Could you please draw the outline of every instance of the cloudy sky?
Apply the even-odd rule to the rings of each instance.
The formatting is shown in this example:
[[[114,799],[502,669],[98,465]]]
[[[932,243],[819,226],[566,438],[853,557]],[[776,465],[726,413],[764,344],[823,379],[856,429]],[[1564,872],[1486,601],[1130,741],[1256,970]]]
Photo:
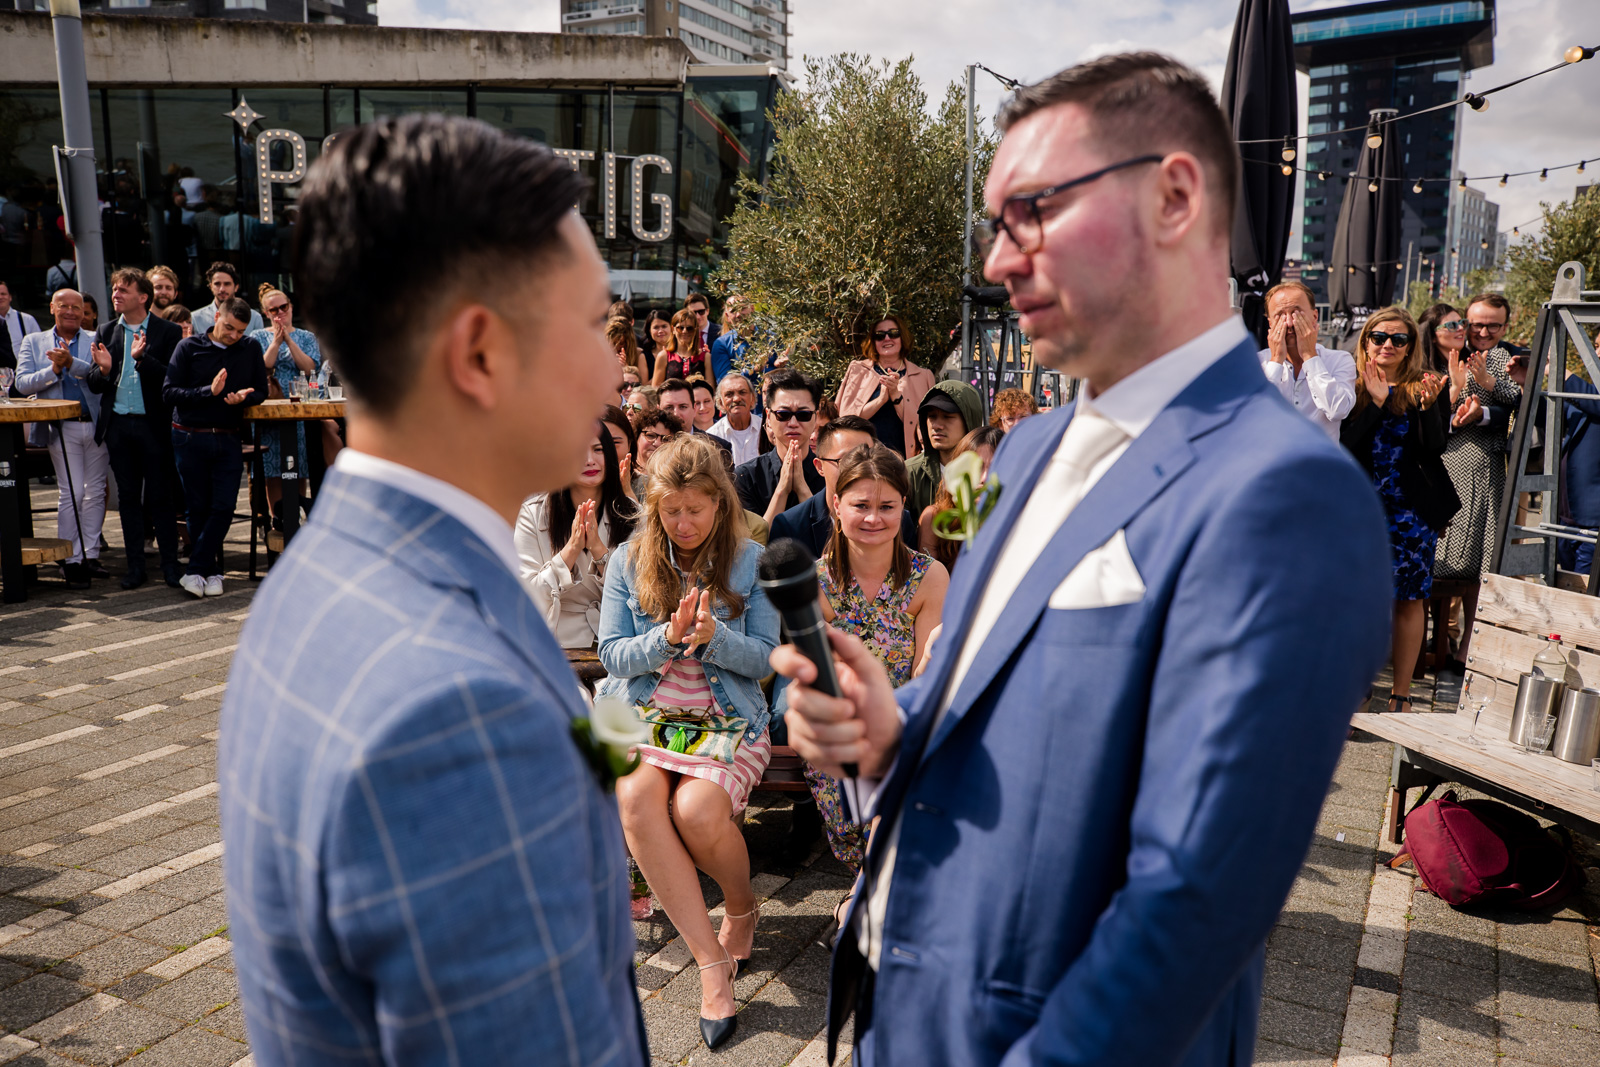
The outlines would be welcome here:
[[[1076,61],[1119,50],[1150,48],[1169,52],[1201,68],[1219,87],[1238,0],[867,0],[791,0],[792,49],[796,56],[852,51],[892,59],[913,56],[917,71],[936,99],[967,63],[978,62],[1022,81],[1036,80]],[[1463,168],[1470,177],[1567,163],[1600,156],[1600,63],[1600,58],[1496,95],[1487,111],[1465,115],[1462,143]],[[1477,91],[1551,65],[1574,42],[1600,46],[1600,3],[1595,0],[1499,0],[1494,65],[1474,72],[1466,87]],[[559,24],[558,0],[381,0],[380,15],[383,24],[552,32]],[[1503,228],[1539,217],[1539,201],[1568,199],[1580,179],[1567,169],[1541,184],[1535,176],[1512,180],[1503,190],[1494,179],[1476,184],[1500,207]],[[1004,90],[980,71],[979,103],[990,114]],[[1293,11],[1340,6],[1345,0],[1290,0]]]

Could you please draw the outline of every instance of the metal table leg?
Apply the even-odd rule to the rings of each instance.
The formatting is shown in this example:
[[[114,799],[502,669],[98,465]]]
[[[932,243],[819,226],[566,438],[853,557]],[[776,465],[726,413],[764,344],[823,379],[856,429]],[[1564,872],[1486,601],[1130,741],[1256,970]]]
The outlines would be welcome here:
[[[26,481],[22,458],[16,454],[15,443],[16,435],[8,424],[0,427],[0,582],[3,586],[3,603],[17,603],[27,600],[27,571],[22,562],[22,527],[20,512],[26,497]]]

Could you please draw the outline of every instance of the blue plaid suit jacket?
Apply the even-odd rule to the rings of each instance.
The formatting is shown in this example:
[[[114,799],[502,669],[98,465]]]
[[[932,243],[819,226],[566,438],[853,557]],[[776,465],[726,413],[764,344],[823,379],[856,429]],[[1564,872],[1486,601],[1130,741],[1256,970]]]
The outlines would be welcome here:
[[[258,593],[234,659],[222,715],[219,759],[228,907],[237,969],[255,1064],[643,1065],[649,1062],[634,981],[625,851],[614,800],[603,793],[569,736],[569,721],[584,712],[575,677],[528,596],[492,550],[458,521],[424,501],[379,483],[335,471],[325,481],[315,513]]]

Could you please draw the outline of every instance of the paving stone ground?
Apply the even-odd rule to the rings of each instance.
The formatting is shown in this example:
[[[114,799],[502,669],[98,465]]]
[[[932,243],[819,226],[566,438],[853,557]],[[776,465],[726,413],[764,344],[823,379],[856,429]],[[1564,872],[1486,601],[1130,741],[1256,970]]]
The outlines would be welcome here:
[[[223,902],[215,769],[215,730],[230,657],[254,590],[243,574],[246,528],[238,523],[228,547],[227,595],[199,602],[157,583],[127,594],[108,581],[76,593],[48,574],[26,604],[0,606],[0,1064],[37,1067],[134,1062],[141,1067],[228,1067],[249,1062],[245,1029],[233,974]],[[1380,869],[1392,853],[1380,839],[1393,749],[1388,744],[1358,734],[1346,747],[1309,854],[1269,944],[1257,1064],[1355,1067],[1600,1064],[1600,852],[1590,840],[1577,842],[1591,879],[1583,894],[1552,915],[1452,909],[1413,887],[1411,877]],[[816,942],[850,883],[848,872],[820,847],[798,867],[780,862],[777,845],[789,826],[789,801],[779,794],[756,794],[745,827],[762,908],[752,967],[736,983],[741,1022],[737,1037],[714,1053],[704,1048],[697,1029],[698,973],[664,914],[638,924],[638,984],[655,1064],[821,1067],[828,952]],[[1450,710],[1455,689],[1428,676],[1417,683],[1418,709]],[[107,562],[120,577],[119,533],[112,515]],[[708,884],[706,901],[720,917],[720,894]],[[40,489],[35,506],[53,507],[52,492]]]

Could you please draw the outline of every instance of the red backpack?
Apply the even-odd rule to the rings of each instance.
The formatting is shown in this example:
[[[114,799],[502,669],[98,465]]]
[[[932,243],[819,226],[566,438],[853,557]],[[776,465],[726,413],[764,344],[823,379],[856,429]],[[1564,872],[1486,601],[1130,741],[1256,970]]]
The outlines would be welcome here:
[[[1453,790],[1430,802],[1420,802],[1405,816],[1405,844],[1389,866],[1393,867],[1409,856],[1424,887],[1454,907],[1480,901],[1529,911],[1558,904],[1584,884],[1584,875],[1571,856],[1534,818],[1506,805],[1486,799],[1457,800]]]

